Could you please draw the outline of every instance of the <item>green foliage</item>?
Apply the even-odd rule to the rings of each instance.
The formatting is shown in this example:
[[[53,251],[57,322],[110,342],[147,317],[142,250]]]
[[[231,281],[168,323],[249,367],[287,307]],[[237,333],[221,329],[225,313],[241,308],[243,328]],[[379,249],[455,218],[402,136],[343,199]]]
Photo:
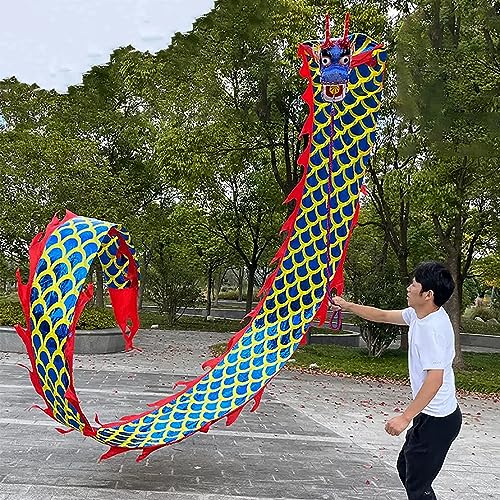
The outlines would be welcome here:
[[[238,298],[239,293],[238,290],[229,290],[225,291],[221,291],[219,295],[220,300],[221,299],[232,300],[237,300]]]
[[[154,297],[174,322],[185,305],[193,302],[214,275],[226,266],[246,267],[250,282],[280,244],[278,230],[287,213],[281,202],[302,175],[296,160],[303,146],[297,139],[307,111],[300,98],[306,84],[298,75],[297,45],[304,40],[323,36],[323,18],[328,10],[333,16],[333,33],[339,33],[345,4],[328,0],[218,0],[211,12],[196,21],[190,33],[175,35],[170,47],[154,56],[126,47],[113,52],[107,65],[92,68],[84,77],[82,84],[61,95],[10,79],[0,82],[0,109],[9,126],[0,130],[0,285],[8,292],[16,266],[26,270],[28,243],[55,213],[68,208],[74,212],[124,223],[131,232],[142,266],[141,297]],[[496,260],[500,230],[497,154],[498,148],[498,13],[492,3],[419,0],[413,3],[397,2],[399,21],[388,22],[388,6],[395,2],[359,0],[350,4],[351,32],[364,32],[387,43],[390,55],[376,148],[368,173],[369,201],[364,200],[362,225],[355,232],[347,261],[347,290],[355,300],[384,307],[404,307],[404,286],[412,266],[425,258],[445,259],[453,268],[465,306],[475,293],[470,270],[480,286],[496,286],[498,276]],[[362,326],[372,354],[381,353],[397,332]],[[251,303],[254,282],[248,288]]]
[[[481,317],[485,322],[491,319],[500,319],[500,312],[494,308],[488,307],[482,306],[484,307],[477,307],[471,308],[471,318],[477,317]]]
[[[23,312],[19,302],[15,301],[6,300],[2,299],[0,302],[0,325],[5,326],[13,326],[16,324],[20,324],[25,326],[25,320]]]
[[[346,261],[346,290],[353,301],[385,309],[398,309],[406,307],[405,301],[406,293],[401,283],[398,266],[393,256],[389,254],[380,229],[372,225],[363,225],[364,217],[370,217],[370,212],[367,206],[361,222],[361,227],[354,231]],[[394,340],[401,334],[401,327],[394,325],[382,325],[367,321],[360,318],[353,319],[360,327],[361,336],[367,344],[370,355],[377,357],[383,354]]]
[[[500,335],[500,324],[492,322],[486,322],[492,318],[485,319],[485,323],[475,320],[476,315],[474,315],[470,318],[462,318],[462,332],[465,333],[477,334],[492,335]],[[498,313],[497,315],[497,322],[498,320]]]
[[[186,226],[186,212],[181,204],[175,204],[171,206],[156,205],[157,223],[161,223],[149,238],[153,238],[148,272],[149,285],[146,292],[146,296],[159,307],[161,312],[167,315],[169,325],[174,325],[184,311],[186,307],[194,305],[201,296],[201,288],[200,283],[201,277],[199,256],[195,248],[185,236]]]
[[[462,303],[463,283],[470,273],[474,255],[491,253],[491,232],[499,217],[500,198],[497,186],[500,180],[497,162],[499,144],[498,123],[498,13],[491,2],[468,2],[419,0],[410,14],[403,16],[397,36],[398,101],[406,119],[418,125],[419,146],[417,160],[417,169],[412,177],[412,200],[420,221],[432,225],[438,244],[436,248],[438,256],[447,262],[457,283],[457,292],[452,298],[449,305],[454,326],[458,331],[461,309],[469,299]]]
[[[77,328],[83,330],[96,330],[112,328],[117,328],[116,321],[112,309],[108,308],[86,307],[82,312],[78,322]]]

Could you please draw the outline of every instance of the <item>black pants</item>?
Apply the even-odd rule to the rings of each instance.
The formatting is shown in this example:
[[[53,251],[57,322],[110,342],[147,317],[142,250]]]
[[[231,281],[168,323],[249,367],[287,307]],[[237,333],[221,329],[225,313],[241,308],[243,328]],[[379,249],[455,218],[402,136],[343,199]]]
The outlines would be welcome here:
[[[397,467],[400,478],[406,490],[409,500],[435,500],[436,497],[431,485],[441,469],[450,446],[459,433],[462,421],[462,416],[458,405],[456,410],[451,414],[445,417],[434,417],[421,413],[414,418],[412,427],[407,432],[406,439],[397,461]]]

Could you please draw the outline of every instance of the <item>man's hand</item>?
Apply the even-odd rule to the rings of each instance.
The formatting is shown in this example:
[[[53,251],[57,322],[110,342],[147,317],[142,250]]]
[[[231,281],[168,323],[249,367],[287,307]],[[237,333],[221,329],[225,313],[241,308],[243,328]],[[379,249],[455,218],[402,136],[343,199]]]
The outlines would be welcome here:
[[[391,435],[396,436],[400,435],[409,425],[411,421],[403,415],[399,415],[392,418],[386,422],[385,429],[387,433]]]
[[[339,310],[341,309],[348,312],[350,303],[341,297],[339,296],[335,296],[331,299],[333,303],[336,308],[335,310]]]

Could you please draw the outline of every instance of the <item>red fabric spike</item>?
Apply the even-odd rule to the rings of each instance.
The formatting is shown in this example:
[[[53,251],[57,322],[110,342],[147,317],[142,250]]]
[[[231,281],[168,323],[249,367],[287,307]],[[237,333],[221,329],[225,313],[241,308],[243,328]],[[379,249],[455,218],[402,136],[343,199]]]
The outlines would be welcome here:
[[[147,406],[152,407],[157,407],[162,406],[170,402],[178,397],[192,387],[202,379],[207,373],[203,373],[198,377],[189,381],[179,381],[174,384],[174,388],[180,385],[184,385],[185,387],[184,389],[174,394],[153,403],[148,403]]]
[[[308,84],[305,89],[301,96],[302,99],[309,109],[310,115],[306,119],[305,123],[309,124],[311,128],[307,128],[307,133],[311,133],[313,129],[314,118],[313,114],[314,104],[314,92],[312,84],[312,78],[310,74],[307,78],[308,80]]]
[[[137,307],[138,293],[138,289],[134,287],[135,288],[126,288],[120,289],[110,288],[108,289],[115,317],[116,321],[122,332],[126,345],[127,352],[133,348],[133,338],[139,328],[139,320]],[[127,325],[130,319],[131,325]]]
[[[175,382],[173,386],[174,389],[178,387],[179,386],[184,386],[186,387],[190,385],[190,381],[181,380],[176,382]]]
[[[190,388],[201,380],[201,379],[207,374],[203,373],[196,377],[197,378],[191,380],[185,381],[184,380],[178,381],[174,384],[174,389],[178,386],[185,386],[186,389]],[[181,391],[185,393],[185,390]]]
[[[264,385],[258,392],[257,392],[253,398],[254,403],[250,411],[253,412],[255,412],[258,408],[260,405],[261,400],[265,387]]]
[[[40,410],[50,417],[51,418],[55,420],[53,413],[53,411],[49,408],[43,408],[40,406],[36,404],[32,405],[31,408],[32,409],[34,408]]]
[[[305,168],[308,164],[309,160],[309,155],[310,153],[309,148],[305,148],[299,156],[297,163]],[[305,177],[304,175],[302,183],[302,188],[305,181]]]
[[[246,326],[234,334],[229,340],[227,344],[226,351],[221,356],[221,360],[228,353],[241,338],[247,330],[249,326]],[[259,308],[263,301],[261,300],[258,306]],[[255,311],[254,315],[258,314],[255,310],[251,312]]]
[[[18,324],[17,323],[14,327],[16,331],[25,345],[26,348],[28,353],[32,353],[33,352],[33,348],[31,344],[31,336],[25,328]]]
[[[223,356],[219,356],[208,360],[204,362],[201,366],[202,369],[205,370],[208,368],[212,369],[213,368],[223,359]]]
[[[97,429],[96,429],[85,423],[84,427],[81,432],[82,432],[83,435],[89,437],[95,437],[97,433]]]
[[[99,425],[104,428],[114,427],[123,425],[123,424],[134,420],[139,419],[150,413],[150,410],[147,410],[139,414],[129,415],[127,415],[122,417],[117,421],[105,423]]]
[[[373,55],[373,51],[383,48],[383,44],[377,44],[372,50],[364,51],[358,54],[353,55],[351,59],[351,67],[353,68],[360,65],[365,64],[372,66],[376,65],[376,61]]]
[[[367,194],[368,196],[368,190],[366,185],[364,184],[362,185],[360,190],[362,194],[366,196]]]
[[[350,13],[348,12],[346,12],[344,23],[344,28],[343,39],[344,43],[347,43],[348,41],[349,25],[350,17]]]
[[[33,371],[29,371],[29,374],[30,380],[36,392],[45,400],[45,395],[41,386],[40,381],[37,374]]]
[[[293,228],[296,219],[296,215],[295,210],[285,221],[280,229],[280,233],[286,232],[289,233]]]
[[[27,353],[30,360],[31,365],[31,369],[27,368],[29,374],[30,380],[36,392],[47,402],[44,395],[39,378],[35,370],[35,361],[34,350],[31,341],[31,337],[27,330],[25,330],[21,325],[17,324],[14,327],[16,331],[20,337],[26,348]]]
[[[262,297],[259,301],[254,309],[243,318],[243,319],[250,318],[254,319],[257,315],[262,307],[266,298],[267,297]],[[248,327],[248,325],[247,325],[238,333],[239,337],[235,340],[237,341],[246,331]],[[230,342],[233,340],[232,338]],[[233,344],[234,345],[235,341]]]
[[[284,203],[288,203],[292,201],[299,202],[302,197],[305,180],[303,176],[299,182],[292,190],[289,194]],[[306,156],[308,156],[309,152],[306,148],[305,150]],[[301,164],[304,166],[306,165]],[[303,153],[302,152],[301,157]],[[300,161],[300,156],[299,159]]]
[[[165,444],[159,444],[161,445],[152,446],[145,448],[143,448],[141,454],[136,458],[136,462],[139,463],[146,458],[152,453],[165,446],[167,445]]]
[[[243,405],[230,412],[226,417],[226,426],[229,426],[233,424],[237,419],[243,410],[244,406],[245,405]]]
[[[209,422],[205,424],[199,429],[199,431],[204,433],[208,433],[212,424],[212,422]]]
[[[121,447],[111,446],[110,449],[99,458],[99,462],[103,461],[112,457],[132,450],[131,448],[125,448]]]
[[[259,292],[259,295],[266,294],[268,293],[271,288],[274,281],[279,271],[279,268],[277,268],[267,277],[265,282],[263,286]]]
[[[299,139],[306,135],[309,135],[312,127],[313,121],[313,119],[312,114],[311,116],[307,118],[301,131],[299,135]]]
[[[99,425],[100,426],[102,426],[102,424],[99,418],[97,413],[95,413],[94,419],[95,423]]]
[[[310,70],[308,62],[308,58],[312,59],[317,60],[318,56],[317,56],[312,48],[308,45],[303,44],[298,47],[298,57],[302,59],[302,63],[301,67],[299,71],[299,75],[304,78],[311,78]]]
[[[65,429],[56,427],[56,431],[64,435],[74,431],[74,429]]]
[[[280,262],[286,253],[287,248],[289,239],[287,238],[281,245],[277,252],[273,258],[270,263],[271,265],[276,262]]]

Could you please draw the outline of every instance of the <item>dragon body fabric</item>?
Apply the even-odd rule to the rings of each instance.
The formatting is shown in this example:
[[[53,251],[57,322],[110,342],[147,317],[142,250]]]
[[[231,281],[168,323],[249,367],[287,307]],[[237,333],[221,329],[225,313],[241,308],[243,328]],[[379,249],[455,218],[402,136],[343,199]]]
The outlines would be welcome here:
[[[205,363],[203,373],[173,395],[149,405],[149,411],[96,427],[91,425],[82,411],[73,386],[72,361],[76,320],[92,291],[82,288],[92,260],[97,257],[101,261],[118,322],[125,334],[128,348],[132,348],[132,338],[138,327],[136,306],[138,269],[128,235],[120,226],[69,214],[62,221],[54,220],[43,235],[36,237],[30,251],[32,265],[28,285],[19,284],[19,291],[27,321],[27,329],[17,326],[32,361],[31,381],[47,404],[46,413],[67,427],[77,430],[110,447],[102,459],[132,449],[142,449],[139,460],[163,446],[177,442],[200,430],[206,432],[213,423],[225,417],[231,424],[247,404],[253,401],[252,412],[258,405],[264,388],[286,363],[303,340],[313,320],[325,321],[331,288],[342,291],[342,269],[349,238],[356,223],[365,168],[375,139],[376,117],[380,104],[386,53],[382,47],[364,34],[347,35],[347,20],[344,37],[331,40],[328,27],[325,41],[307,42],[298,47],[302,63],[301,74],[308,82],[303,97],[310,111],[301,134],[309,141],[299,160],[304,175],[286,201],[295,201],[294,210],[281,229],[288,233],[274,260],[278,265],[264,285],[260,302],[251,314],[251,322],[231,339],[224,354]]]

